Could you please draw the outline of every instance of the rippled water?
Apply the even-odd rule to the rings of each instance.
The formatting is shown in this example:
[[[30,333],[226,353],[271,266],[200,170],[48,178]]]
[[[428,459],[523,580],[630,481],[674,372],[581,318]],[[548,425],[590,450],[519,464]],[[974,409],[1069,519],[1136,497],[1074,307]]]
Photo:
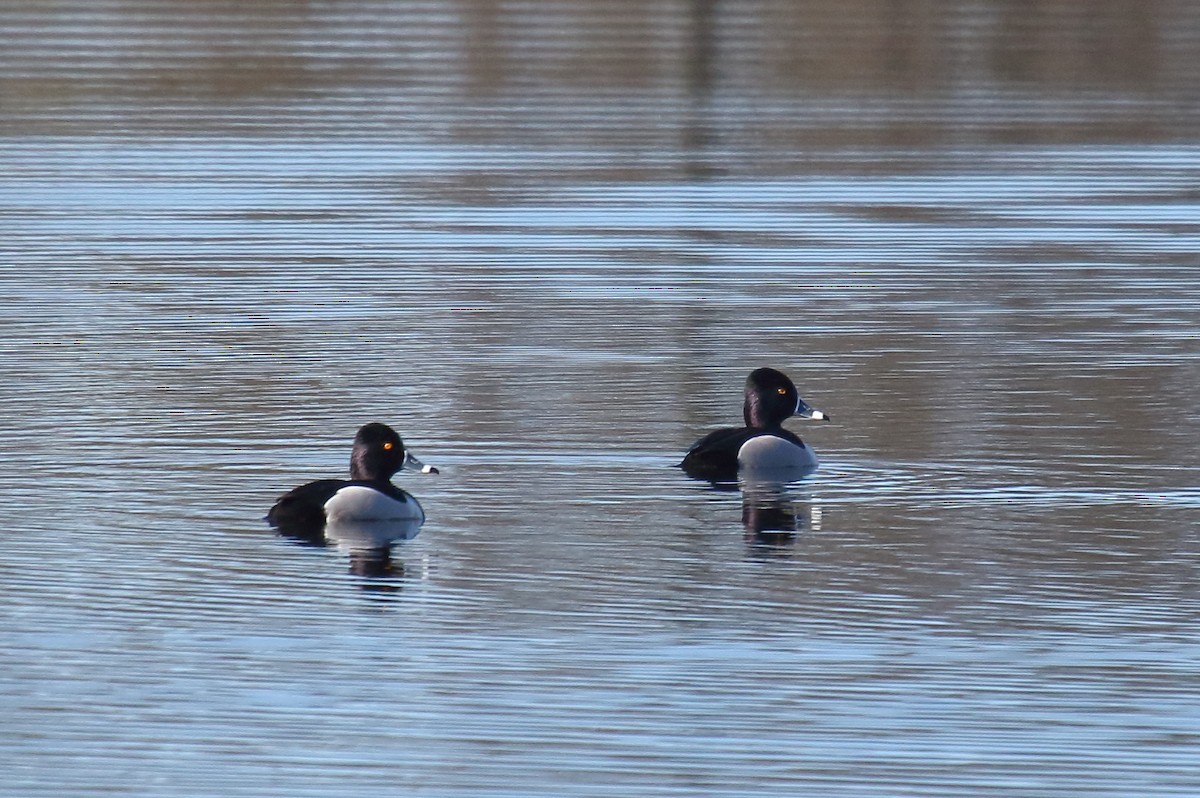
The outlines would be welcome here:
[[[1195,795],[1200,789],[1200,602],[1198,595],[1200,320],[1196,12],[1185,4],[950,4],[939,13],[907,4],[723,3],[579,3],[32,3],[0,10],[0,236],[3,505],[11,513],[0,557],[0,794],[7,795],[809,795]],[[301,547],[275,536],[261,518],[280,491],[345,470],[354,429],[370,419],[392,423],[439,476],[403,476],[430,519],[380,576],[337,548]],[[745,372],[764,363],[786,370],[834,425],[791,424],[822,456],[821,470],[786,489],[715,490],[672,467],[702,431],[737,421]]]

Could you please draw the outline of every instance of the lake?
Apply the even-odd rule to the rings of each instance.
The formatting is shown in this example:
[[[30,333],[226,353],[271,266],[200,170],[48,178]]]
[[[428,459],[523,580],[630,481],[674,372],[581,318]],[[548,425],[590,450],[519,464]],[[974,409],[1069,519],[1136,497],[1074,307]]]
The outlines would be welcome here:
[[[1200,792],[1200,192],[1200,10],[1182,3],[637,2],[125,2],[36,1],[0,7],[0,374],[4,380],[0,501],[11,513],[0,555],[0,796],[272,796],[1193,796]],[[278,536],[262,519],[279,493],[306,481],[345,474],[355,430],[368,421],[388,422],[438,475],[400,475],[429,516],[419,536],[369,560],[343,546],[304,546]],[[763,364],[784,370],[833,424],[788,423],[822,458],[819,471],[786,485],[711,487],[674,467],[708,429],[739,423],[745,374]]]

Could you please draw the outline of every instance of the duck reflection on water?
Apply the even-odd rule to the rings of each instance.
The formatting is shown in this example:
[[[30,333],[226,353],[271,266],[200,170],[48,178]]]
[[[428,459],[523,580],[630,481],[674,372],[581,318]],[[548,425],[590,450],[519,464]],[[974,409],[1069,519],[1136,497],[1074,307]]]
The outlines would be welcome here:
[[[326,524],[324,533],[326,540],[348,556],[351,564],[350,570],[352,574],[369,577],[395,577],[404,575],[403,562],[392,559],[392,546],[399,542],[411,540],[420,532],[421,523],[414,521],[378,520],[374,521],[332,520]]]
[[[422,524],[414,520],[355,520],[339,519],[321,523],[278,524],[275,529],[281,537],[302,546],[335,548],[350,559],[350,573],[358,576],[381,577],[403,576],[404,564],[392,557],[392,549],[395,544],[413,539],[419,534]]]
[[[806,529],[815,529],[820,517],[819,508],[808,498],[801,495],[793,484],[782,482],[756,481],[745,481],[741,483],[742,495],[742,519],[745,541],[753,546],[784,547],[795,543],[800,532]]]

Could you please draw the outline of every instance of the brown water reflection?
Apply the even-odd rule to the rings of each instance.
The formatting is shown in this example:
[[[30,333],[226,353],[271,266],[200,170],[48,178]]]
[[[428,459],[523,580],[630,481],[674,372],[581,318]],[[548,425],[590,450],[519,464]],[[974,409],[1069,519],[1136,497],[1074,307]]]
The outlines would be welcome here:
[[[36,0],[0,9],[0,101],[5,109],[0,128],[4,133],[278,132],[289,124],[394,137],[435,136],[460,141],[508,143],[515,137],[555,148],[602,141],[628,148],[652,143],[720,150],[724,157],[765,150],[797,156],[797,149],[834,146],[1191,140],[1196,124],[1200,12],[1187,2],[829,2],[612,2],[604,0],[509,5],[492,2],[390,3],[53,3]]]

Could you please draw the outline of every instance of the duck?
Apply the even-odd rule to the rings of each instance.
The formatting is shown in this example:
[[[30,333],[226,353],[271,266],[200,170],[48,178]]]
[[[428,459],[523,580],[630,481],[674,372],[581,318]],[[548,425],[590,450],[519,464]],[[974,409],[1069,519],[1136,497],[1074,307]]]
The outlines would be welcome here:
[[[280,496],[268,513],[266,519],[270,525],[286,533],[315,534],[334,524],[379,521],[408,523],[418,526],[424,522],[425,514],[416,498],[391,483],[391,478],[404,467],[428,474],[437,474],[439,469],[424,464],[406,449],[400,436],[387,424],[372,422],[359,428],[354,439],[350,464],[350,479],[322,479],[299,486]]]
[[[744,426],[716,429],[695,442],[679,464],[688,476],[713,482],[736,482],[740,475],[802,476],[816,469],[819,463],[815,452],[796,435],[782,427],[782,422],[792,416],[826,422],[831,420],[830,416],[808,405],[800,396],[792,380],[781,371],[768,367],[754,369],[747,377],[744,392]]]

